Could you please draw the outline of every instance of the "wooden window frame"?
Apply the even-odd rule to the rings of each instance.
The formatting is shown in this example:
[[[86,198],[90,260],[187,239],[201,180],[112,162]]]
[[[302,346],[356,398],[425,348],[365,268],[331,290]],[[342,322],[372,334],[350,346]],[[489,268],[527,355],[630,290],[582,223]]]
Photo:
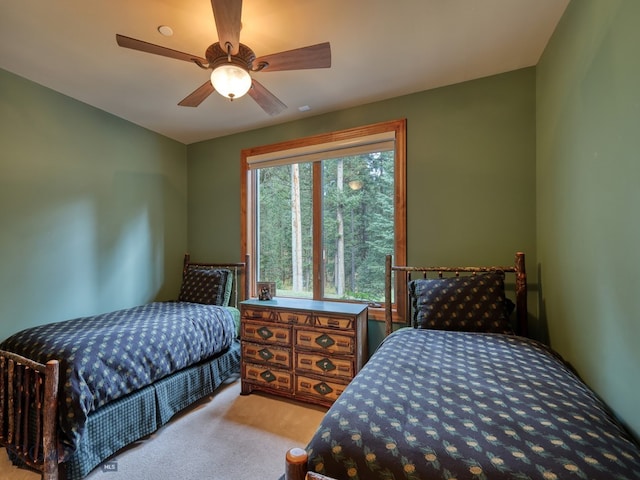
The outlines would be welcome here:
[[[248,241],[249,236],[253,237],[256,228],[255,217],[256,205],[249,201],[248,193],[254,188],[248,158],[260,155],[271,154],[280,151],[295,149],[342,141],[393,131],[395,135],[395,165],[394,169],[395,197],[395,218],[394,263],[398,265],[406,265],[406,215],[407,211],[406,204],[407,193],[406,187],[406,119],[400,119],[332,132],[261,146],[241,150],[241,184],[240,188],[241,222],[241,257],[250,254]],[[321,243],[317,237],[321,232],[314,232],[314,277],[321,280],[314,282],[313,296],[317,299],[320,294],[318,285],[322,284],[321,262],[317,261],[321,253],[315,250],[320,248]],[[395,295],[396,303],[392,308],[402,311],[406,290],[406,285],[396,285]],[[251,271],[247,272],[247,280],[250,286],[250,296],[256,296],[256,261],[252,261]],[[369,319],[384,320],[384,305],[377,307],[369,307]],[[314,216],[321,215],[321,199],[314,198]],[[320,173],[314,170],[314,175]],[[255,195],[251,197],[255,200]]]

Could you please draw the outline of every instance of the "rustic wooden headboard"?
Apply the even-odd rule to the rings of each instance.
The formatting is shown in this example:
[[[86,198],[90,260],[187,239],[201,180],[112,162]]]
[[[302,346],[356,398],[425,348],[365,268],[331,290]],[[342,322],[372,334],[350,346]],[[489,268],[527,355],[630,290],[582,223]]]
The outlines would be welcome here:
[[[386,256],[385,274],[385,334],[389,335],[392,331],[394,322],[404,324],[408,323],[410,306],[408,298],[397,298],[396,321],[393,316],[394,306],[392,291],[393,281],[395,280],[396,291],[400,291],[397,287],[402,283],[405,287],[412,278],[426,278],[429,273],[436,275],[440,278],[446,275],[451,276],[458,276],[462,273],[474,274],[481,272],[501,271],[507,273],[515,273],[515,279],[516,333],[527,337],[528,331],[527,292],[527,282],[525,264],[525,256],[523,252],[516,252],[514,264],[510,266],[488,266],[446,267],[439,266],[427,267],[398,266],[392,264],[392,255]]]
[[[250,255],[245,255],[245,262],[233,263],[202,263],[190,262],[190,253],[185,253],[183,265],[183,278],[189,268],[204,269],[227,269],[232,272],[234,280],[232,295],[233,300],[230,305],[239,308],[239,302],[249,298],[249,285],[248,278]]]

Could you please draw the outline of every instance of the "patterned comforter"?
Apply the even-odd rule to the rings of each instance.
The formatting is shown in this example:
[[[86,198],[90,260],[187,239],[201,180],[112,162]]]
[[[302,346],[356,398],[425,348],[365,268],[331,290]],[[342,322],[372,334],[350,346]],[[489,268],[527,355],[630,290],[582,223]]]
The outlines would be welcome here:
[[[640,479],[640,449],[614,420],[603,404],[556,355],[540,343],[520,337],[496,334],[450,332],[434,330],[403,329],[389,336],[328,412],[309,446],[309,469],[339,479],[408,479],[412,480],[439,479],[521,479]]]
[[[236,325],[230,308],[182,302],[156,302],[128,309],[29,328],[13,335],[0,344],[0,349],[14,352],[42,363],[52,359],[60,360],[61,401],[59,405],[61,440],[68,452],[73,451],[82,435],[88,414],[109,402],[148,385],[174,372],[209,358],[230,346],[236,336]]]

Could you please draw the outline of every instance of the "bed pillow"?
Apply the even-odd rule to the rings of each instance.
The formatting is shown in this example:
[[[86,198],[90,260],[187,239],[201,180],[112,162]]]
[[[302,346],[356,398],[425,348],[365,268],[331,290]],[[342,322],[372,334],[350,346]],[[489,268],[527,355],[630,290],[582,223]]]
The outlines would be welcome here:
[[[184,275],[178,301],[213,305],[228,306],[231,293],[233,277],[230,270],[226,269],[219,269],[189,268]]]
[[[411,280],[409,284],[412,322],[415,327],[445,330],[500,333],[513,333],[508,310],[509,303],[504,295],[504,272],[492,272],[467,276],[444,278]]]

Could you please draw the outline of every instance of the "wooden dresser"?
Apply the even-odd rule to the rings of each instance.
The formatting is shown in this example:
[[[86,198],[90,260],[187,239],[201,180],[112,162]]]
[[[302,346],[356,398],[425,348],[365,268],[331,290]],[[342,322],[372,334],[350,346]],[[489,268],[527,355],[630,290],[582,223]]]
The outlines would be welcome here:
[[[249,300],[240,303],[241,315],[242,370],[241,393],[246,394],[258,390],[302,401],[328,406],[332,404],[367,360],[367,306],[359,304],[282,298],[267,301]]]

